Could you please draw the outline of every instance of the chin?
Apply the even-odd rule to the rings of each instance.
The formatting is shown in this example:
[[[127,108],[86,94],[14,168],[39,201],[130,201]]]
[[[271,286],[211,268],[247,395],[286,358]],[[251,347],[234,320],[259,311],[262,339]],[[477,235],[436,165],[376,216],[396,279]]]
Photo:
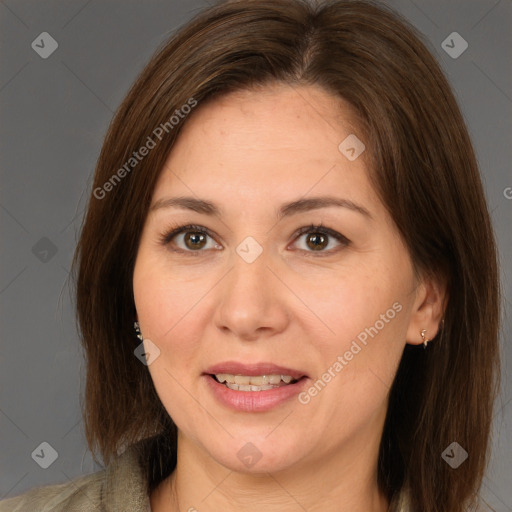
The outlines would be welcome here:
[[[274,438],[270,439],[269,434],[257,435],[247,435],[235,439],[231,438],[227,441],[215,446],[209,446],[208,442],[204,447],[213,459],[232,471],[249,474],[261,474],[286,470],[298,462],[305,455],[298,452],[300,448],[305,449],[299,437],[295,440],[283,431],[285,435],[270,434]]]

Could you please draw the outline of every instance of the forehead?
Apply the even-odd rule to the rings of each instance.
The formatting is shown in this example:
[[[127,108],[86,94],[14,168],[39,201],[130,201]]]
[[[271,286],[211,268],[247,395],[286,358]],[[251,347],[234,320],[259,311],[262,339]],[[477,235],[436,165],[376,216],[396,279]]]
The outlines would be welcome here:
[[[337,190],[363,198],[372,194],[367,175],[365,153],[351,162],[338,147],[348,137],[364,138],[354,122],[354,113],[349,104],[316,86],[293,87],[283,83],[270,87],[239,91],[225,95],[198,106],[185,124],[162,170],[154,192],[155,200],[170,191],[188,195],[232,197],[249,197],[267,201],[271,195],[303,195],[311,191],[325,193]]]
[[[208,101],[198,107],[186,122],[177,144],[182,145],[192,137],[206,143],[215,141],[215,149],[229,149],[232,145],[249,152],[263,147],[276,150],[288,148],[313,154],[320,154],[327,148],[336,156],[339,143],[348,135],[359,131],[354,122],[355,112],[347,102],[330,94],[318,86],[291,86],[287,84],[278,84],[270,86],[237,91]]]

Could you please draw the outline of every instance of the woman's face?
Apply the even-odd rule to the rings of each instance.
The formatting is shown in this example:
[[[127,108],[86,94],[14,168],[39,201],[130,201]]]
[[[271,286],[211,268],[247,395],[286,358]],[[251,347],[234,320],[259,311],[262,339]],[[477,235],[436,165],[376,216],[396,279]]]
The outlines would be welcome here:
[[[378,450],[390,388],[407,339],[418,297],[410,258],[390,217],[369,183],[362,146],[352,135],[362,137],[350,124],[350,107],[318,88],[280,85],[257,92],[238,92],[198,107],[187,122],[157,182],[142,236],[133,277],[136,309],[146,347],[154,359],[148,367],[160,399],[181,432],[179,436],[207,460],[238,471],[260,472],[305,467],[342,455],[353,460]],[[173,236],[167,236],[176,226],[194,225]],[[161,353],[154,358],[156,345]]]

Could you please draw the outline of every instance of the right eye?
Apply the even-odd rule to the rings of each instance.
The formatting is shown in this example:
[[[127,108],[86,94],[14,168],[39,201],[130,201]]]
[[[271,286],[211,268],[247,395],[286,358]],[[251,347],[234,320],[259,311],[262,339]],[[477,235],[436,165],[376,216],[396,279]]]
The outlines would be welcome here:
[[[201,250],[204,249],[208,242],[208,238],[213,238],[211,233],[206,227],[190,224],[185,225],[175,226],[161,235],[160,240],[163,245],[168,246],[178,246],[178,248],[172,248],[173,251],[187,253],[205,252]],[[220,249],[220,246],[214,244],[213,247],[206,247],[206,249]]]

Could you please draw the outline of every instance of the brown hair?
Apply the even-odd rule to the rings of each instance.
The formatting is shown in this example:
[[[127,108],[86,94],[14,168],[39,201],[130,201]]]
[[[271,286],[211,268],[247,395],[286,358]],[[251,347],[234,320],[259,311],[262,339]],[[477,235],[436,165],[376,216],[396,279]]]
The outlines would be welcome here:
[[[446,306],[444,327],[428,348],[406,345],[392,389],[379,455],[378,482],[390,498],[401,489],[409,489],[412,510],[458,512],[476,499],[488,458],[493,406],[498,391],[500,296],[496,245],[474,151],[460,111],[447,80],[419,34],[407,21],[379,2],[353,0],[331,1],[315,6],[305,0],[238,0],[220,3],[200,13],[157,52],[139,76],[119,108],[107,132],[97,165],[91,197],[72,267],[76,281],[77,313],[87,364],[84,416],[87,442],[94,457],[98,448],[106,464],[126,446],[138,443],[148,471],[149,491],[173,471],[176,463],[176,428],[157,396],[149,371],[132,353],[139,343],[132,328],[135,316],[132,277],[139,240],[157,178],[186,118],[171,126],[169,119],[184,105],[197,101],[199,105],[232,91],[279,82],[293,86],[316,85],[352,104],[371,164],[369,171],[374,187],[398,227],[417,270],[446,278],[449,296]],[[158,144],[131,170],[126,164],[160,125],[168,127]],[[440,456],[454,440],[469,452],[469,458],[455,471]],[[111,179],[123,167],[122,180]]]

